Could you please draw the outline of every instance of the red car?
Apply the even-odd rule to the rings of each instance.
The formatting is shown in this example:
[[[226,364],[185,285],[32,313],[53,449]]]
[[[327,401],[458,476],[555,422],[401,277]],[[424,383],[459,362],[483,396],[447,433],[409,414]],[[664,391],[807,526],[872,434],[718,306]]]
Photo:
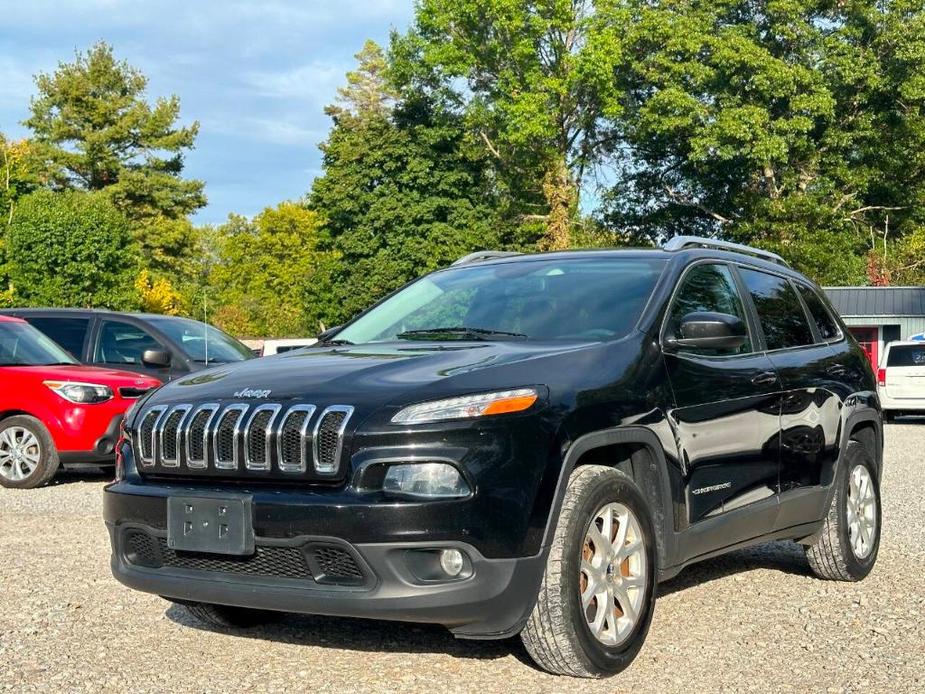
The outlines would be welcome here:
[[[49,338],[22,319],[0,316],[0,486],[17,488],[34,488],[49,481],[61,465],[112,463],[114,456],[114,448],[123,414],[139,397],[161,384],[157,379],[133,373],[79,365],[77,361]]]

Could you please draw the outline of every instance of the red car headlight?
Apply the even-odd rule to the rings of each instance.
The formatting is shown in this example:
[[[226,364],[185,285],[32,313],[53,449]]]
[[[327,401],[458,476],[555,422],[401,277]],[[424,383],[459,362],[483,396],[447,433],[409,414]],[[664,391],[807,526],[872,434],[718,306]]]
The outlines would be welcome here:
[[[96,404],[108,401],[113,398],[113,391],[109,386],[97,384],[67,381],[44,381],[44,384],[65,400],[77,404]]]

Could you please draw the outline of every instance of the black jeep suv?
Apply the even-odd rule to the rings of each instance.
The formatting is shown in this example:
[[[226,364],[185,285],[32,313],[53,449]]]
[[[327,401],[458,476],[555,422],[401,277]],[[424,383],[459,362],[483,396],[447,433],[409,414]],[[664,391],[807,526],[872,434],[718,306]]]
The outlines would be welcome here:
[[[182,603],[205,622],[244,626],[281,611],[439,623],[460,637],[486,639],[520,634],[532,658],[550,672],[581,676],[611,675],[630,664],[642,645],[652,617],[657,584],[695,561],[769,539],[803,543],[811,569],[822,578],[853,581],[866,577],[876,559],[879,539],[882,426],[874,376],[863,353],[816,286],[769,252],[684,236],[657,250],[583,251],[529,255],[479,253],[406,286],[311,348],[199,372],[173,381],[139,403],[128,416],[119,449],[119,479],[105,490],[105,519],[111,536],[113,573],[123,584]]]

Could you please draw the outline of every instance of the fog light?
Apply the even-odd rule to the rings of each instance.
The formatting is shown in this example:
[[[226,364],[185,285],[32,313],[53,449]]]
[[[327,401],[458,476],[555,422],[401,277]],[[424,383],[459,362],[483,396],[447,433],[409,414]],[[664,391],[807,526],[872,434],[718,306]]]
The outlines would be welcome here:
[[[454,549],[443,549],[440,554],[440,565],[442,570],[450,577],[457,577],[462,571],[464,567],[464,561],[462,553],[458,550]]]
[[[444,463],[416,463],[412,464],[399,464],[389,466],[382,484],[383,491],[427,498],[455,498],[467,496],[470,492],[469,486],[454,466]]]

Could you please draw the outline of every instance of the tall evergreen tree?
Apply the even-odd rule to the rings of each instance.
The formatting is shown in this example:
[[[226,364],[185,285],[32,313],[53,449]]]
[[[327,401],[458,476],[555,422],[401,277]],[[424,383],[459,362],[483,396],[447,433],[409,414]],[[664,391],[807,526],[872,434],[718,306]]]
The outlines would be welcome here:
[[[176,126],[180,107],[178,97],[160,98],[152,106],[145,98],[147,78],[126,62],[116,60],[109,44],[97,43],[86,54],[78,52],[73,63],[61,63],[53,74],[40,74],[35,78],[39,94],[31,101],[31,116],[23,123],[34,132],[34,140],[46,162],[54,187],[66,189],[104,190],[130,220],[156,217],[179,218],[205,205],[202,181],[182,179],[183,153],[192,148],[198,129],[198,123],[185,127]]]

